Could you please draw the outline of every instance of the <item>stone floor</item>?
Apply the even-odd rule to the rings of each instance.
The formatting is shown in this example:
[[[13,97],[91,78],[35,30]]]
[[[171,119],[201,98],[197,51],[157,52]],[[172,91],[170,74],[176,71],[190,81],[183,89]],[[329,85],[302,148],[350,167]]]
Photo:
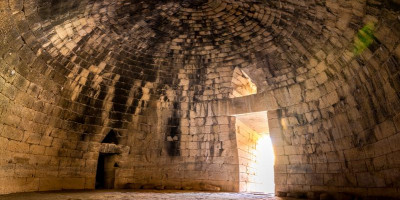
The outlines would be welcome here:
[[[0,195],[0,200],[206,200],[204,199],[211,200],[283,200],[283,198],[275,197],[271,194],[260,194],[238,193],[217,193],[203,192],[181,191],[156,191],[152,190],[146,191],[142,190],[138,191],[126,190],[95,190],[97,191],[92,191],[46,192],[25,193],[5,195]],[[285,200],[289,200],[287,197]]]

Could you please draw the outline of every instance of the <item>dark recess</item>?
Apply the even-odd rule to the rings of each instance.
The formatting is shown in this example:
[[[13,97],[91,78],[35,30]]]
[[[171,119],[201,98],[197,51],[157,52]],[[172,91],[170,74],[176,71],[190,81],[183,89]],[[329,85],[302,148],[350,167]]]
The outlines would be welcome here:
[[[96,189],[100,189],[104,188],[104,179],[105,181],[104,173],[105,169],[104,168],[105,163],[104,162],[105,158],[105,154],[100,154],[99,156],[97,168],[96,175],[96,180],[95,187]]]
[[[179,129],[180,122],[176,112],[175,112],[172,118],[169,118],[168,122],[169,128],[169,132],[166,137],[170,136],[172,138],[176,138],[177,135],[178,139],[178,140],[171,141],[167,141],[167,151],[169,156],[180,156],[180,137],[181,133]]]
[[[119,144],[118,142],[118,138],[117,133],[113,130],[111,130],[107,135],[102,142],[103,143],[118,144]]]

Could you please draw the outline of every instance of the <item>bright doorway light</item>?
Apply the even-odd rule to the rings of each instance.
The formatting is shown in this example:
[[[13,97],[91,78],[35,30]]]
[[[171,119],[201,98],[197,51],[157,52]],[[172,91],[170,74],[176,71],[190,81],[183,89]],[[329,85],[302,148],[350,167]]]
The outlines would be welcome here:
[[[274,165],[275,157],[269,131],[267,112],[257,112],[255,113],[249,113],[235,116],[236,118],[236,134],[239,163],[239,190],[242,192],[253,192],[274,193],[275,191],[274,176]]]
[[[258,192],[273,193],[275,192],[274,175],[274,166],[275,158],[271,140],[269,134],[263,134],[257,142],[255,152],[254,151],[255,158],[255,162],[251,164],[255,171],[255,181],[257,184],[253,185],[256,187],[253,190]]]

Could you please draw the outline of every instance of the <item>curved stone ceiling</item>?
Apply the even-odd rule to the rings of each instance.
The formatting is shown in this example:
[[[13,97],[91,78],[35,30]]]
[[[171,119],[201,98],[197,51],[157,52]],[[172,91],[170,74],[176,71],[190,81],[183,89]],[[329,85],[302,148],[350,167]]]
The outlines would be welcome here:
[[[328,1],[324,2],[314,1],[299,1],[295,2],[277,1],[237,1],[231,0],[203,1],[75,1],[64,2],[39,0],[41,1],[12,1],[2,7],[8,12],[2,12],[6,25],[15,24],[24,41],[33,49],[33,53],[38,54],[39,50],[46,50],[54,57],[61,55],[68,59],[75,55],[79,58],[81,53],[103,61],[107,56],[116,67],[115,72],[119,74],[129,74],[131,78],[154,82],[157,78],[170,76],[186,65],[196,65],[196,70],[211,67],[233,66],[246,67],[252,65],[263,69],[264,75],[270,86],[281,85],[280,78],[285,77],[293,78],[293,82],[299,82],[294,77],[304,76],[310,70],[314,69],[316,63],[324,56],[325,52],[336,52],[330,59],[335,61],[344,50],[352,47],[355,33],[367,23],[378,23],[385,13],[393,10],[393,5],[398,6],[395,1],[386,1],[382,3],[357,1],[347,2]],[[19,34],[9,33],[14,37]],[[5,15],[13,14],[12,18]],[[386,10],[381,12],[382,6]]]
[[[110,129],[115,129],[121,139],[120,144],[130,146],[128,162],[121,164],[129,173],[120,180],[134,181],[133,171],[148,169],[175,177],[174,170],[160,172],[160,166],[188,166],[194,163],[202,163],[194,169],[210,167],[210,179],[222,169],[226,172],[235,167],[233,119],[225,107],[214,106],[230,101],[233,73],[237,68],[256,85],[258,94],[251,97],[252,106],[243,98],[236,98],[238,110],[243,107],[269,109],[270,120],[277,123],[270,128],[276,155],[276,186],[282,191],[315,189],[328,190],[362,189],[361,193],[398,195],[398,181],[389,174],[394,171],[399,174],[398,150],[400,76],[399,71],[400,37],[399,0],[349,0],[191,0],[140,1],[136,0],[87,0],[77,1],[41,0],[0,0],[0,136],[0,142],[15,144],[0,149],[1,161],[11,169],[30,169],[38,172],[24,178],[53,173],[59,183],[64,173],[69,178],[81,178],[92,184],[100,143]],[[234,190],[238,187],[228,184],[239,180],[227,175],[222,181],[224,190]],[[39,190],[20,186],[22,188],[0,189],[0,193]],[[20,180],[17,174],[0,179],[0,183]],[[43,186],[43,190],[61,189],[65,186],[49,184]],[[228,165],[216,168],[209,156]],[[381,165],[379,159],[390,160],[390,164]],[[181,179],[197,180],[201,176]],[[76,159],[74,164],[66,159]],[[170,158],[179,155],[179,159]]]
[[[310,70],[304,67],[314,60],[320,51],[333,51],[337,52],[352,45],[354,34],[368,22],[376,23],[383,14],[376,10],[384,7],[391,8],[390,1],[386,4],[382,3],[348,2],[339,3],[334,1],[321,2],[315,1],[306,2],[264,1],[102,1],[63,2],[43,0],[38,2],[32,1],[13,1],[7,6],[15,17],[12,21],[21,26],[20,34],[29,29],[35,32],[27,40],[36,38],[40,45],[52,53],[59,51],[61,55],[68,56],[79,52],[93,54],[80,48],[87,41],[81,40],[88,34],[98,36],[97,42],[101,43],[88,45],[101,56],[108,54],[117,62],[123,62],[122,70],[132,71],[134,65],[142,65],[141,69],[133,70],[139,77],[143,72],[151,82],[158,76],[168,76],[171,71],[182,68],[183,64],[202,63],[198,68],[206,68],[210,65],[243,66],[254,64],[263,69],[270,84],[279,83],[279,76],[291,76],[303,74]],[[46,44],[50,41],[54,41],[57,34],[62,41],[54,45],[57,49],[51,50]]]

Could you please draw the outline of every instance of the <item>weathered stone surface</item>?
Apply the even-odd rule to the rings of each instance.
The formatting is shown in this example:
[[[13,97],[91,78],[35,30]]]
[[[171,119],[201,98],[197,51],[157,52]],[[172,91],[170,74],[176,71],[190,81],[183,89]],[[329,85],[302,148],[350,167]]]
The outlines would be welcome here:
[[[334,199],[339,200],[353,200],[354,198],[354,196],[346,193],[336,193],[332,196],[334,196]]]
[[[0,197],[5,200],[17,200],[21,199],[40,200],[48,200],[57,199],[61,200],[82,199],[87,199],[94,198],[100,200],[106,200],[111,198],[117,200],[150,200],[154,199],[177,200],[196,200],[200,199],[217,200],[282,200],[282,198],[276,198],[269,195],[252,194],[240,193],[217,193],[185,191],[164,191],[148,190],[144,191],[121,190],[117,191],[100,191],[92,192],[94,191],[78,192],[63,192],[57,193],[53,192],[47,193],[26,193],[13,195],[1,196]]]
[[[167,186],[169,185],[165,186],[165,189],[168,190],[181,190],[182,188],[183,187],[175,186]]]
[[[306,195],[306,193],[300,192],[289,192],[288,194],[287,192],[287,197],[297,198],[298,199],[304,198],[308,197]]]
[[[156,185],[152,184],[145,184],[147,185],[143,185],[142,184],[141,189],[156,189]]]
[[[320,198],[321,192],[317,192],[309,191],[311,192],[307,192],[306,195],[307,199],[314,200],[320,200]]]
[[[268,112],[268,127],[275,153],[275,190],[289,193],[323,191],[333,194],[343,192],[353,193],[358,196],[400,197],[400,98],[399,43],[400,37],[398,0],[380,1],[275,1],[220,0],[212,1],[131,1],[125,0],[67,1],[45,0],[36,1],[4,0],[0,2],[0,194],[19,192],[71,189],[94,189],[101,181],[96,171],[103,169],[108,188],[122,188],[149,185],[202,190],[201,184],[209,185],[211,190],[245,191],[256,183],[251,165],[257,160],[255,156],[257,134],[242,136],[235,116],[257,112]]]
[[[129,183],[127,184],[125,189],[141,189],[142,185],[143,184],[133,183]]]
[[[277,197],[287,197],[287,192],[277,191],[276,194]]]
[[[165,188],[166,187],[162,185],[158,185],[154,187],[154,189],[159,190],[164,190]]]
[[[323,200],[334,200],[334,197],[330,194],[326,193],[322,193],[321,195],[320,193],[320,198],[318,199]]]
[[[207,191],[211,191],[218,192],[222,189],[220,187],[209,184],[201,184],[200,186],[202,190]]]

